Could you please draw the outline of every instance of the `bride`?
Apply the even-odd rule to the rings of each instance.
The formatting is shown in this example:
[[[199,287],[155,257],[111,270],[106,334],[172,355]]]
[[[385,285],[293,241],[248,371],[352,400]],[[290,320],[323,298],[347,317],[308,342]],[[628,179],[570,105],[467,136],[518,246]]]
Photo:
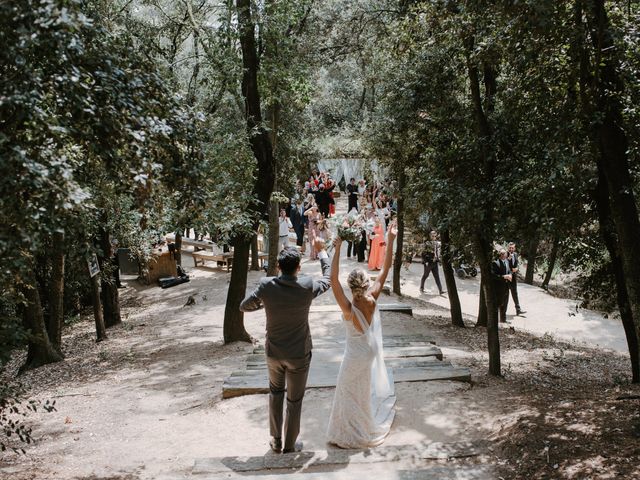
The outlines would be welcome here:
[[[342,311],[346,334],[346,343],[344,355],[337,379],[336,390],[329,421],[328,434],[328,442],[343,448],[364,448],[376,446],[382,443],[389,432],[395,413],[394,409],[395,399],[393,380],[388,373],[384,363],[380,314],[377,305],[377,299],[380,294],[392,262],[394,241],[397,234],[397,226],[389,225],[384,264],[374,283],[370,284],[368,273],[359,267],[349,274],[347,282],[352,294],[352,302],[347,298],[339,281],[340,239],[335,240],[335,250],[332,263],[331,276],[332,291]]]

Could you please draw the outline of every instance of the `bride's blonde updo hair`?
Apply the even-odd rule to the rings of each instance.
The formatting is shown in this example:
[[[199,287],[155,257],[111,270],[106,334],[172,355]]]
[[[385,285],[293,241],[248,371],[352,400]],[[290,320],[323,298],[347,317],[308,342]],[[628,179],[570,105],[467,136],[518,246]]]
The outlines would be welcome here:
[[[369,276],[366,271],[360,268],[356,268],[348,275],[347,283],[351,290],[354,298],[363,297],[369,289],[370,283]]]

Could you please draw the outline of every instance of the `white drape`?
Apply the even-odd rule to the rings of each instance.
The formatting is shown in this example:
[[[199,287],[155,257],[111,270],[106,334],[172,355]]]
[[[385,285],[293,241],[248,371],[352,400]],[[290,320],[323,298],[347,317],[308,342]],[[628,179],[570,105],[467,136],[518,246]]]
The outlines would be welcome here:
[[[351,177],[355,178],[358,181],[364,178],[364,171],[365,159],[322,159],[317,162],[318,169],[322,172],[329,172],[337,184],[344,178],[345,183],[349,183]]]

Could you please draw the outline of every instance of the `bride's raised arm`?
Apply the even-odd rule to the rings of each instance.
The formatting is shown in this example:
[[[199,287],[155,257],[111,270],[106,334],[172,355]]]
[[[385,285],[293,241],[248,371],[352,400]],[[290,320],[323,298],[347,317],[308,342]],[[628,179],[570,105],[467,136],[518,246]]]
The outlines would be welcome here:
[[[382,268],[370,290],[372,296],[377,300],[382,290],[392,263],[393,257],[393,244],[397,234],[397,226],[394,220],[394,222],[390,224],[387,235],[386,244],[386,250],[384,263]]]
[[[344,315],[350,314],[351,310],[351,303],[344,293],[343,288],[339,280],[340,247],[343,241],[339,238],[334,239],[334,252],[332,261],[330,278],[333,294]]]

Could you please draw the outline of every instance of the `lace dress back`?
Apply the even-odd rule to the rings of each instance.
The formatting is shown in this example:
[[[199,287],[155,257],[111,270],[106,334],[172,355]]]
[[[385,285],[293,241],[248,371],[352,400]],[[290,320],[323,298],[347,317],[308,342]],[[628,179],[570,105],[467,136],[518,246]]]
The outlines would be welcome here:
[[[346,331],[346,339],[345,350],[338,376],[328,429],[328,442],[343,448],[365,448],[380,445],[388,434],[395,415],[395,397],[391,372],[387,370],[384,361],[379,309],[376,305],[370,326],[361,311],[352,305],[354,315],[364,333],[360,332],[351,321],[343,319]]]

